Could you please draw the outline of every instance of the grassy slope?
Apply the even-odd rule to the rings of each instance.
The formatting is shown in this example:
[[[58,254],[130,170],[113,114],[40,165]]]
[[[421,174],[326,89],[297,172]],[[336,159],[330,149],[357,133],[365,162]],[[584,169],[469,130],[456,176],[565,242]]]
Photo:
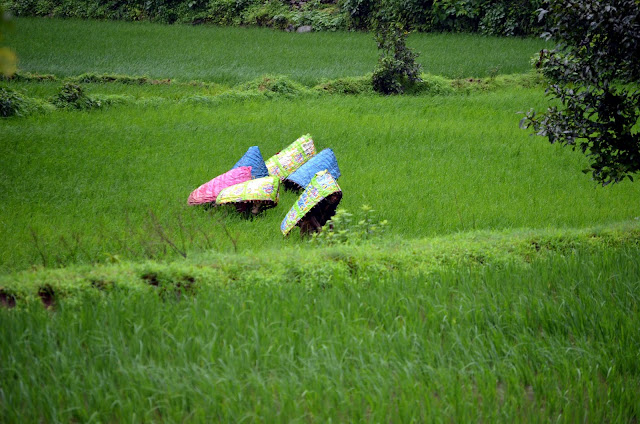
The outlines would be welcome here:
[[[177,79],[186,81],[194,79],[233,84],[255,78],[264,74],[285,74],[308,85],[313,85],[321,79],[363,75],[372,71],[377,59],[376,47],[371,35],[366,33],[330,33],[296,34],[256,28],[231,28],[175,26],[141,23],[35,19],[16,19],[16,32],[8,39],[19,55],[21,69],[25,71],[56,74],[61,76],[76,75],[88,72],[115,73]],[[454,78],[487,76],[492,72],[508,74],[528,71],[530,57],[546,45],[543,41],[535,39],[506,39],[459,34],[414,34],[408,43],[421,54],[419,61],[423,64],[425,72]]]
[[[633,422],[640,413],[637,401],[640,377],[638,364],[640,273],[640,251],[636,248],[577,251],[534,257],[531,264],[471,267],[465,262],[426,275],[383,278],[376,272],[359,274],[359,278],[303,279],[301,283],[251,284],[201,288],[197,296],[161,297],[132,292],[114,293],[107,302],[87,295],[78,303],[59,302],[52,311],[38,306],[8,310],[0,307],[0,412],[7,422],[40,421],[150,421],[177,422],[248,421],[282,422],[314,421],[431,422],[437,421],[540,422]]]

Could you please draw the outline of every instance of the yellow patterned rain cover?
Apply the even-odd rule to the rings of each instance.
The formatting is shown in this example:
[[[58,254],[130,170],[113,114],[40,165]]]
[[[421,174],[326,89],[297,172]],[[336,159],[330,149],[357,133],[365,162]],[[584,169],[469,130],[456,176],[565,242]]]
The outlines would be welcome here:
[[[248,181],[225,188],[219,193],[215,204],[235,203],[249,201],[270,201],[277,204],[279,199],[279,191],[280,181],[277,177],[269,176]]]
[[[311,135],[307,134],[302,136],[282,151],[268,159],[265,163],[268,169],[269,175],[278,177],[281,181],[305,163],[317,153]]]
[[[281,230],[285,237],[307,213],[316,205],[325,198],[336,192],[340,192],[341,190],[337,183],[330,173],[325,170],[316,173],[305,190],[287,214],[281,224]]]

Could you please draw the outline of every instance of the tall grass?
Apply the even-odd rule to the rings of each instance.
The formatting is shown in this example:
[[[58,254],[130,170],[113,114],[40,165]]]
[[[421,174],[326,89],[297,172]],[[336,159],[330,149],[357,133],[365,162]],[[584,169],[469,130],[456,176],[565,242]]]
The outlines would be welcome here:
[[[241,251],[283,246],[300,242],[297,234],[284,241],[278,226],[297,195],[284,191],[278,207],[253,220],[245,220],[224,209],[207,211],[185,205],[190,191],[231,167],[250,145],[259,145],[266,159],[306,132],[312,133],[319,149],[333,147],[344,175],[339,181],[344,193],[342,206],[352,211],[367,203],[377,210],[380,218],[390,220],[391,234],[407,237],[420,237],[479,229],[582,227],[634,219],[639,216],[640,187],[628,182],[602,189],[580,172],[587,163],[581,154],[554,146],[519,129],[517,111],[545,105],[542,94],[535,90],[513,89],[494,93],[452,96],[385,98],[339,96],[207,104],[164,103],[162,107],[133,105],[92,112],[59,112],[3,121],[0,136],[0,245],[3,272],[35,265],[58,266],[70,263],[171,256],[178,253],[158,236],[163,230],[180,249],[189,252],[203,249],[230,250],[233,246],[223,226],[229,230]]]
[[[317,33],[305,34],[289,33],[260,28],[224,28],[208,26],[197,27],[143,23],[85,21],[35,18],[16,18],[16,31],[10,35],[9,42],[15,49],[20,59],[19,67],[24,71],[56,74],[60,76],[78,75],[87,72],[114,73],[178,79],[184,81],[195,79],[232,84],[252,79],[264,74],[285,74],[308,85],[316,84],[321,79],[363,75],[372,71],[377,59],[376,45],[370,33]],[[426,72],[455,78],[488,76],[498,72],[506,74],[524,72],[530,69],[529,58],[546,45],[542,40],[488,37],[459,34],[413,34],[409,40],[409,45],[421,54],[419,60]]]
[[[50,311],[43,308],[0,310],[0,413],[5,422],[137,421],[196,422],[233,421],[296,422],[300,421],[489,422],[633,422],[640,413],[636,395],[640,389],[639,346],[640,249],[634,248],[547,258],[523,267],[469,269],[461,266],[419,278],[377,279],[375,274],[361,284],[338,280],[329,285],[261,284],[244,288],[209,289],[177,300],[131,294],[68,304],[63,301]]]

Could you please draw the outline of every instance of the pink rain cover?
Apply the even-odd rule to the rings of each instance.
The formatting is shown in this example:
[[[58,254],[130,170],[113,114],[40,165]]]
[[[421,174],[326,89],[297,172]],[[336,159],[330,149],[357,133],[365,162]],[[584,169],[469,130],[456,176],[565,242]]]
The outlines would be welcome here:
[[[227,187],[247,181],[251,180],[251,166],[246,166],[233,169],[215,178],[199,187],[191,193],[188,199],[188,205],[196,205],[215,202],[218,195],[221,190]]]

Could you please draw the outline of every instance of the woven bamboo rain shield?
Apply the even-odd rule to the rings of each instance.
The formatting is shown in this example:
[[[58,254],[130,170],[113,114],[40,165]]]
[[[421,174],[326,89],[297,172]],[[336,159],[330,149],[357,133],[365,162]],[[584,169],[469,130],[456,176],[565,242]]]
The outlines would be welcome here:
[[[287,214],[281,224],[281,231],[286,236],[310,210],[324,199],[334,193],[342,191],[331,174],[324,170],[316,174],[311,180],[304,191]]]
[[[307,186],[315,174],[323,170],[327,170],[336,181],[341,175],[335,155],[332,149],[328,148],[323,150],[312,158],[291,174],[285,178],[285,182],[291,182],[303,189]]]
[[[248,181],[226,188],[220,192],[216,200],[217,204],[233,203],[255,201],[261,201],[272,202],[274,205],[278,203],[279,197],[279,189],[280,181],[277,177],[269,176]]]
[[[253,179],[258,178],[267,177],[269,173],[262,156],[260,150],[258,146],[251,146],[239,161],[234,165],[232,169],[244,166],[251,166],[251,175]]]
[[[311,136],[308,134],[299,138],[279,153],[271,157],[265,162],[269,175],[276,176],[282,181],[289,175],[305,163],[316,154],[315,146]]]
[[[188,199],[188,205],[197,205],[215,202],[218,195],[223,189],[243,182],[251,180],[251,167],[246,166],[233,169],[221,175],[220,175],[199,187],[191,193]]]

